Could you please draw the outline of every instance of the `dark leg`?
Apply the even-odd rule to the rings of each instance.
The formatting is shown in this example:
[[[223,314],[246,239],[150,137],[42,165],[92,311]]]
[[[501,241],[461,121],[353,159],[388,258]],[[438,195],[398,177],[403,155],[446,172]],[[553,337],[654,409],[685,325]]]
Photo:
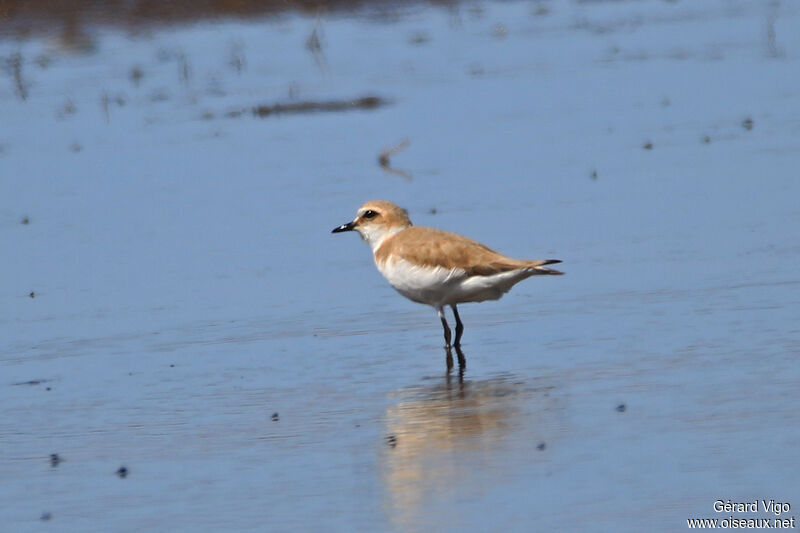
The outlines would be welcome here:
[[[456,320],[456,333],[454,346],[458,357],[460,375],[463,377],[463,372],[466,366],[466,359],[460,347],[460,341],[463,334],[464,328],[463,324],[458,313],[457,307],[454,303],[451,307]]]
[[[443,308],[437,307],[437,312],[441,320],[444,331],[444,335],[446,343],[445,347],[446,353],[446,362],[448,376],[452,370],[453,366],[453,360],[451,348],[451,331],[447,323],[444,313]]]
[[[457,310],[457,307],[454,303],[451,307],[454,314],[456,321],[456,333],[454,346],[457,348],[460,346],[460,342],[464,329],[464,327]]]
[[[437,312],[441,320],[444,331],[444,336],[446,343],[446,348],[451,348],[451,331],[448,325],[445,317],[444,312],[442,307],[438,307]]]

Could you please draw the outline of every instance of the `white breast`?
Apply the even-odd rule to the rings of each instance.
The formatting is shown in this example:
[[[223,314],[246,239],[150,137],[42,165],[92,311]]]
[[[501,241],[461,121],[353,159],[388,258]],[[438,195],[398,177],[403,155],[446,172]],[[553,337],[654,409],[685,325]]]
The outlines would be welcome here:
[[[438,307],[441,306],[466,302],[476,302],[498,299],[516,283],[530,276],[529,269],[521,269],[488,276],[466,276],[463,269],[447,269],[440,267],[422,266],[400,259],[395,261],[389,260],[383,263],[376,263],[377,268],[395,289],[410,300]]]
[[[403,295],[413,301],[436,306],[443,305],[443,301],[457,286],[459,282],[464,276],[463,271],[446,269],[441,267],[434,267],[420,266],[400,259],[395,261],[389,260],[383,263],[375,263],[378,269],[395,289]]]

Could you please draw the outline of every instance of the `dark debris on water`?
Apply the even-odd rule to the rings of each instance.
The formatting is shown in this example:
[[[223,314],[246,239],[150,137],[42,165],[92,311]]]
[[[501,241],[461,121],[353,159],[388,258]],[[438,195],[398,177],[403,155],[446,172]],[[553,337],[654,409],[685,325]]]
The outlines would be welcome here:
[[[392,167],[390,159],[391,156],[400,152],[406,148],[410,143],[409,139],[405,139],[394,146],[381,151],[378,158],[378,163],[382,169],[390,173],[398,175],[409,181],[411,180],[411,174],[403,170]]]
[[[389,100],[376,96],[366,96],[356,99],[291,102],[257,106],[228,112],[227,117],[239,117],[248,112],[254,116],[263,118],[275,115],[290,114],[302,114],[320,112],[338,112],[354,110],[372,110],[389,104]]]
[[[26,385],[37,385],[48,382],[50,380],[44,379],[32,379],[34,380],[30,380],[21,382],[16,382],[11,385],[17,386]]]
[[[398,153],[407,147],[410,143],[409,139],[405,139],[393,147],[387,148],[381,151],[378,158],[379,165],[384,168],[391,168],[390,157],[395,154]]]

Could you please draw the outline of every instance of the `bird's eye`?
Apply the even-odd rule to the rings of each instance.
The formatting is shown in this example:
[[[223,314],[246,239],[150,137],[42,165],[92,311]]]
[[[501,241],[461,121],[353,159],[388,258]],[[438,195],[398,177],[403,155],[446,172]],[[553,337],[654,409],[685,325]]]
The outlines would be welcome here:
[[[379,214],[375,211],[371,210],[367,210],[367,211],[363,213],[362,217],[366,219],[372,219],[374,218]]]

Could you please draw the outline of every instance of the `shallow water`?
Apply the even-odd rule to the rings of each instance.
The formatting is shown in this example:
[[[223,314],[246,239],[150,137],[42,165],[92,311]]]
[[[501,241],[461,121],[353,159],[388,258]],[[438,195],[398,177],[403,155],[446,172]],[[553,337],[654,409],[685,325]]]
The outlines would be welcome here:
[[[800,309],[800,92],[797,85],[800,9],[787,2],[543,2],[462,4],[445,9],[420,6],[387,13],[206,20],[189,25],[141,27],[89,26],[78,45],[53,34],[0,40],[5,67],[0,78],[0,236],[6,254],[0,265],[0,522],[10,531],[191,531],[670,530],[685,529],[687,517],[728,518],[712,509],[714,500],[776,499],[800,509],[798,485]],[[560,257],[566,277],[527,280],[499,302],[462,306],[467,373],[446,377],[439,320],[433,311],[400,298],[375,271],[367,248],[353,235],[329,234],[370,198],[387,198],[407,207],[414,222],[465,233],[515,257]],[[282,112],[260,116],[247,110],[280,104]],[[347,105],[367,96],[385,105]]]

